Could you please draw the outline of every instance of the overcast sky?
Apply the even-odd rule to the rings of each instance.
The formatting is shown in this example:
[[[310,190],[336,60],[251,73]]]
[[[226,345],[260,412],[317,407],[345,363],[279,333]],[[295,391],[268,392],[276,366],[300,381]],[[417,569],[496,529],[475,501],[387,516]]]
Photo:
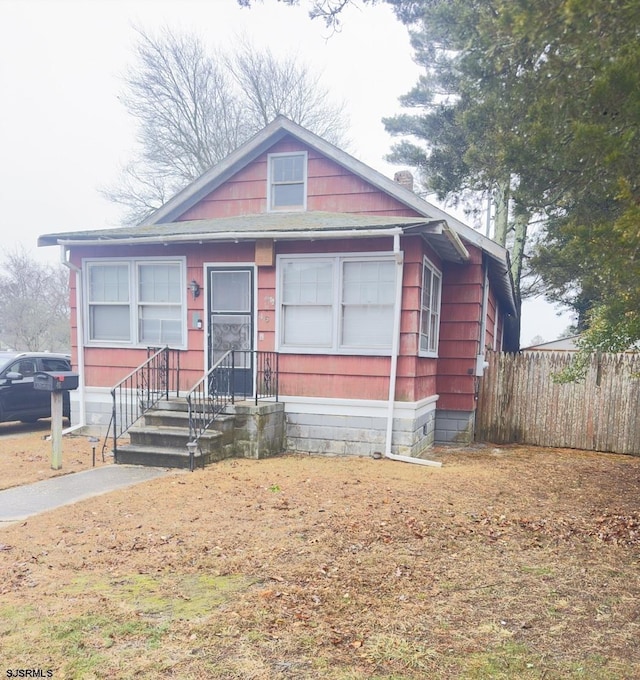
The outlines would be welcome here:
[[[408,35],[385,4],[352,8],[345,14],[341,32],[332,35],[320,20],[310,21],[306,7],[289,7],[272,0],[266,0],[249,10],[238,7],[235,0],[0,0],[0,187],[2,251],[22,245],[40,259],[54,260],[58,255],[54,248],[37,249],[36,239],[40,234],[118,225],[122,210],[105,200],[98,190],[116,181],[120,167],[129,160],[135,131],[118,97],[122,89],[122,75],[132,57],[136,26],[150,32],[164,26],[197,33],[213,47],[229,48],[237,35],[247,35],[258,46],[268,46],[276,53],[296,53],[322,73],[325,86],[346,106],[350,121],[351,154],[390,177],[399,168],[383,162],[393,140],[385,132],[380,119],[399,112],[398,97],[415,85],[419,72],[411,57]],[[523,313],[523,347],[537,334],[551,341],[569,324],[568,317],[558,318],[550,305],[528,303]]]

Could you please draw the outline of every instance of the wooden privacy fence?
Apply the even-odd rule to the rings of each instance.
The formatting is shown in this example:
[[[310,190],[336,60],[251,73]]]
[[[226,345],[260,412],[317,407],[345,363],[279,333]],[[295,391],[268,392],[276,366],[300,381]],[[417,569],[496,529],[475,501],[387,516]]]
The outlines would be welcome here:
[[[557,384],[553,376],[567,366],[571,359],[569,353],[538,353],[506,354],[490,352],[487,359],[489,365],[480,381],[478,407],[476,417],[476,439],[480,441],[574,448],[640,455],[640,354],[604,354],[592,357],[585,379],[579,383]]]

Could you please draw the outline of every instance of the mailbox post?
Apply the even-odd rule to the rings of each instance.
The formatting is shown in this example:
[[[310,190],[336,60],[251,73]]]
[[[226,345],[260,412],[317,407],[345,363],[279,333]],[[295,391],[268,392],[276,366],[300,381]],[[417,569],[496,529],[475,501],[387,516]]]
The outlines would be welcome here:
[[[68,371],[49,371],[35,373],[33,387],[38,390],[51,392],[51,419],[52,423],[51,430],[52,445],[51,468],[58,471],[62,466],[62,430],[63,408],[63,394],[67,391],[78,389],[79,377],[77,373]]]

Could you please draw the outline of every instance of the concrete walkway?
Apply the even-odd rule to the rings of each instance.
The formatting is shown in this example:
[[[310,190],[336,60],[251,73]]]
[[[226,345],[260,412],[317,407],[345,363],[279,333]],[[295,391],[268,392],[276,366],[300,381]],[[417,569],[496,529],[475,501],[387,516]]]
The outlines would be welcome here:
[[[120,465],[106,466],[55,477],[34,483],[0,491],[0,528],[3,523],[19,521],[34,515],[82,500],[169,474],[168,470],[160,468]]]

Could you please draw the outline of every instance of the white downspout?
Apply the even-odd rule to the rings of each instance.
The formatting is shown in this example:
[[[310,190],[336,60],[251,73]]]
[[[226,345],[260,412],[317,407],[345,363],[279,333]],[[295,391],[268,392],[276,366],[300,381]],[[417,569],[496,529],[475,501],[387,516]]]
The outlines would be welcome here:
[[[395,396],[396,390],[397,369],[400,339],[402,297],[403,281],[403,253],[400,247],[400,234],[394,234],[394,250],[396,266],[396,280],[393,333],[388,400],[388,407],[385,449],[385,457],[397,461],[437,467],[442,467],[440,462],[407,456],[391,454]]]
[[[83,328],[84,324],[82,286],[82,270],[69,261],[66,255],[67,251],[65,245],[60,245],[60,263],[75,273],[76,279],[76,307],[77,337],[79,385],[78,389],[80,405],[79,423],[64,430],[63,435],[81,428],[86,425],[85,387],[85,372],[83,338]]]
[[[486,353],[486,340],[487,322],[489,287],[488,270],[486,262],[483,265],[483,294],[481,312],[479,346],[479,350],[476,359],[475,377],[482,377],[487,366],[485,357]],[[496,316],[497,318],[497,309]]]

